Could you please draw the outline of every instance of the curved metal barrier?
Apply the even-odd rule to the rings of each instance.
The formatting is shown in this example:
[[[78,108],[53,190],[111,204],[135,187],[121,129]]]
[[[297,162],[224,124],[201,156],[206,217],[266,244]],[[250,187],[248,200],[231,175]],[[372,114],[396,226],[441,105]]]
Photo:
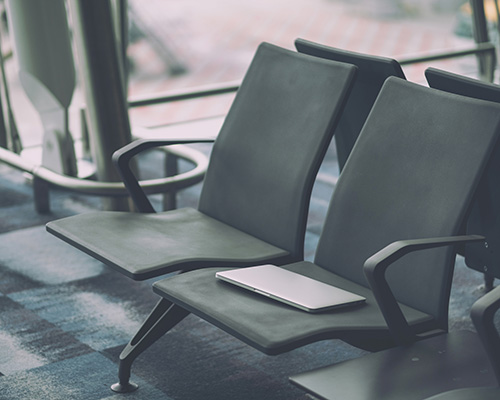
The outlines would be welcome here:
[[[40,165],[35,164],[29,161],[15,153],[0,147],[0,161],[12,167],[26,172],[39,179],[51,185],[84,194],[100,196],[127,196],[128,193],[123,183],[119,182],[100,182],[63,175],[54,172]],[[195,165],[193,169],[176,175],[162,178],[146,180],[140,182],[141,186],[147,194],[155,194],[182,189],[193,185],[203,180],[206,169],[208,165],[208,158],[201,152],[183,145],[176,145],[168,147],[168,152]]]

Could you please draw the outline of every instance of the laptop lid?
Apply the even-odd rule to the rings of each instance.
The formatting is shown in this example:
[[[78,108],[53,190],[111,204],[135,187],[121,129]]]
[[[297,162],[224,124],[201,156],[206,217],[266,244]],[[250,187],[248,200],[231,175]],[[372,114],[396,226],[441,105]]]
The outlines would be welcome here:
[[[356,294],[279,267],[270,264],[258,266],[222,271],[216,273],[216,278],[252,291],[265,296],[308,312],[316,312],[325,311],[341,307],[358,304],[364,302],[365,298]]]

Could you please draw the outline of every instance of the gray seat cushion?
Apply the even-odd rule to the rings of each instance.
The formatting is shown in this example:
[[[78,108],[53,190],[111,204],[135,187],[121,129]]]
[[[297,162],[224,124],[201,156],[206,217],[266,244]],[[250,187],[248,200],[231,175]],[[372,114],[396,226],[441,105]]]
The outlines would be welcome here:
[[[169,272],[215,265],[249,265],[273,259],[277,260],[288,257],[289,253],[219,221],[191,208],[185,208],[162,213],[145,214],[122,212],[93,212],[70,217],[47,224],[47,230],[72,245],[136,280],[141,280]]]
[[[359,294],[367,298],[366,304],[317,314],[311,314],[260,295],[221,281],[215,278],[215,273],[224,268],[212,268],[194,271],[161,280],[153,285],[154,291],[163,297],[198,315],[263,352],[269,354],[277,354],[322,339],[345,337],[348,342],[350,336],[361,330],[367,333],[372,332],[377,336],[377,331],[387,333],[387,326],[371,291],[367,288],[344,279],[309,262],[304,261],[285,266],[285,268],[333,285]],[[433,320],[430,316],[408,307],[402,306],[410,324]]]

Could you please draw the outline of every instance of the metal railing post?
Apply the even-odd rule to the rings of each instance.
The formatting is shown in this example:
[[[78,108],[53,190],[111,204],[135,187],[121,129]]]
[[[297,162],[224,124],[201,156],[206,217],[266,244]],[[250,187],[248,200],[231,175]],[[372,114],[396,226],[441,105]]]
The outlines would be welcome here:
[[[113,27],[112,12],[109,0],[70,0],[69,4],[73,22],[75,42],[85,97],[92,157],[97,169],[97,178],[101,181],[116,182],[121,180],[112,163],[112,154],[119,148],[129,143],[132,139],[131,134],[128,110],[115,34]],[[128,201],[123,199],[110,199],[104,205],[105,209],[124,210],[129,209]]]
[[[479,44],[482,43],[489,42],[489,37],[483,0],[470,0],[472,15],[473,33],[475,42]],[[496,63],[496,56],[493,52],[492,54],[481,53],[477,55],[480,78],[485,81],[493,82]]]

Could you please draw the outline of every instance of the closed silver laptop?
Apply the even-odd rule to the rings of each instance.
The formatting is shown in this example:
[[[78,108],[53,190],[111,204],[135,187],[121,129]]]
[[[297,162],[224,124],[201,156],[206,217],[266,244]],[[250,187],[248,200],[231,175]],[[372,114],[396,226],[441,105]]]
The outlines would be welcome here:
[[[259,266],[216,272],[216,278],[241,287],[270,298],[312,313],[331,310],[336,308],[355,305],[362,303],[366,300],[364,297],[336,287],[276,266],[268,264]]]

